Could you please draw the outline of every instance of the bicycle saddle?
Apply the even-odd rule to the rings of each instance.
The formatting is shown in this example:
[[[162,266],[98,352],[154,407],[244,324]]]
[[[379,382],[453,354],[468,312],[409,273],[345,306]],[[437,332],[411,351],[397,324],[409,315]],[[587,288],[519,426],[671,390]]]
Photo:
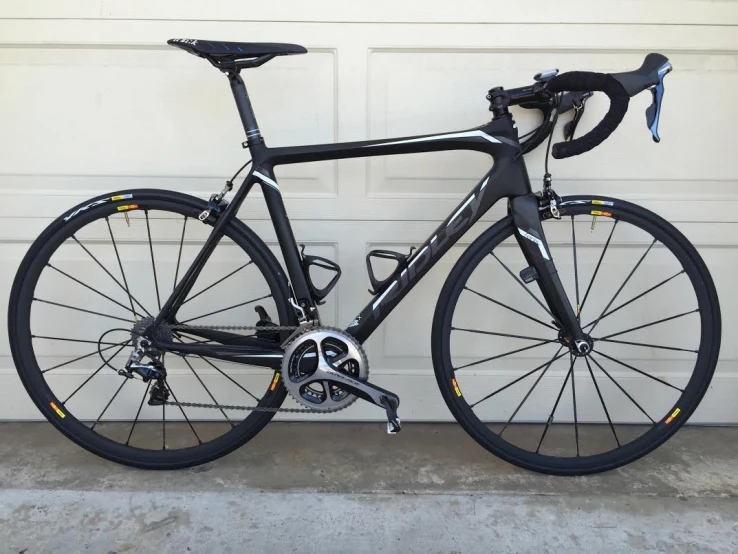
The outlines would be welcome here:
[[[198,39],[171,39],[166,42],[173,46],[178,47],[194,55],[215,60],[227,60],[232,61],[249,58],[307,53],[307,49],[299,45],[284,43],[262,43],[250,42],[246,43],[214,41]]]

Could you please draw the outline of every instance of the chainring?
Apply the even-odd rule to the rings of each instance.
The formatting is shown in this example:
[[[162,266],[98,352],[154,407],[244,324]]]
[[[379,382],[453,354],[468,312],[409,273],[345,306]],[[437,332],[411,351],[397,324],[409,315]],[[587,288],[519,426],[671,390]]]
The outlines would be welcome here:
[[[317,411],[329,413],[344,409],[355,402],[357,397],[341,387],[339,382],[330,380],[309,380],[318,367],[318,358],[321,354],[333,369],[362,381],[368,380],[369,374],[368,359],[361,345],[350,335],[339,329],[325,326],[320,326],[306,330],[295,337],[286,348],[281,371],[284,385],[292,397],[300,404]]]

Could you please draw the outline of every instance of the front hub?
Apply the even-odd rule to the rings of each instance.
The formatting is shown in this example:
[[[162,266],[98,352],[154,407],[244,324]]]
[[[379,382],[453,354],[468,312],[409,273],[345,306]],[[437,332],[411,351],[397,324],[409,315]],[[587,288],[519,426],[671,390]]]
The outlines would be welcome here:
[[[559,342],[570,350],[571,354],[577,357],[584,357],[589,355],[593,349],[593,340],[589,335],[585,335],[584,340],[573,340],[562,331],[559,331]]]

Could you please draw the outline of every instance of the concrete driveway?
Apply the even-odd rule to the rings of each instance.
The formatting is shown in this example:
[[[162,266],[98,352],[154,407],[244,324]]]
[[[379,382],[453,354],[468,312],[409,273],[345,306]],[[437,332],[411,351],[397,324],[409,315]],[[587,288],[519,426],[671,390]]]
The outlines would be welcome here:
[[[407,424],[399,436],[386,436],[381,424],[273,423],[250,443],[224,459],[197,468],[172,472],[139,471],[103,461],[77,447],[45,423],[0,423],[0,552],[32,554],[38,552],[276,553],[419,552],[738,552],[738,428],[686,428],[648,458],[607,474],[581,478],[548,477],[527,472],[501,462],[476,445],[454,424]]]

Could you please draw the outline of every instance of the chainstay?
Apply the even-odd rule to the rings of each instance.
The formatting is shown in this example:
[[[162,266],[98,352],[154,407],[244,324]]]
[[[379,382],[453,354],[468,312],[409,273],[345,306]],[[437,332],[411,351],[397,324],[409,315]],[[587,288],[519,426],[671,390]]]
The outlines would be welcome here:
[[[249,412],[268,412],[275,413],[280,412],[296,414],[303,413],[324,413],[320,410],[316,410],[312,408],[268,408],[261,406],[240,406],[232,404],[207,404],[200,402],[175,402],[165,401],[166,406],[175,406],[183,408],[205,408],[219,410],[239,410]],[[222,331],[296,331],[301,327],[297,325],[264,325],[260,327],[252,325],[190,325],[181,324],[177,325],[170,325],[169,328],[175,330],[200,329],[206,329]]]
[[[308,408],[301,409],[299,408],[274,408],[253,406],[226,405],[189,402],[179,402],[165,401],[166,405],[181,407],[206,408],[248,411],[269,412],[275,413],[279,412],[292,413],[327,413],[324,411]]]
[[[214,330],[240,330],[263,331],[293,331],[298,330],[301,326],[276,326],[278,325],[250,326],[224,325],[195,325],[178,324],[174,325],[168,325],[169,328],[173,330],[201,329]]]
[[[228,410],[252,411],[276,413],[280,412],[289,413],[325,413],[324,411],[308,408],[274,408],[254,406],[227,405],[189,402],[178,402],[166,401],[165,404],[170,406]],[[194,325],[179,324],[169,326],[169,328],[175,330],[198,329],[221,330],[280,331],[297,331],[301,326],[275,326],[277,325],[253,326],[221,325]]]

